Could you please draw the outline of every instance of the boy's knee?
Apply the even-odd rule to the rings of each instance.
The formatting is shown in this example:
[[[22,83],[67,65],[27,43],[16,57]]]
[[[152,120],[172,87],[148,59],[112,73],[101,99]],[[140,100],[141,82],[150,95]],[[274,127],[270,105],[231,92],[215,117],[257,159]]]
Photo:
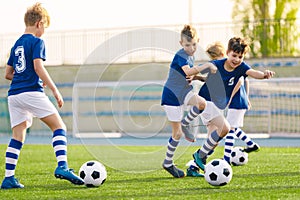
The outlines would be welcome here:
[[[173,136],[172,137],[177,140],[178,140],[182,137],[183,133],[181,132],[176,132],[178,133],[173,133]]]
[[[202,101],[204,102],[199,102],[198,107],[199,110],[204,110],[207,104],[206,105],[206,101]]]
[[[221,133],[221,137],[225,137],[228,133],[230,130],[230,126],[225,123],[222,129]]]

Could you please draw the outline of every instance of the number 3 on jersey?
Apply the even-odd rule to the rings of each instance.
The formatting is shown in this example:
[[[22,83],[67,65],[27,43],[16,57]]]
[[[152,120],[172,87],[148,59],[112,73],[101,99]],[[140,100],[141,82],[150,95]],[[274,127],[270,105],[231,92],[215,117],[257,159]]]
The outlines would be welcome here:
[[[24,53],[24,49],[23,46],[18,46],[15,50],[15,56],[19,57],[18,58],[18,61],[16,65],[15,70],[18,73],[22,73],[26,68],[26,62]]]

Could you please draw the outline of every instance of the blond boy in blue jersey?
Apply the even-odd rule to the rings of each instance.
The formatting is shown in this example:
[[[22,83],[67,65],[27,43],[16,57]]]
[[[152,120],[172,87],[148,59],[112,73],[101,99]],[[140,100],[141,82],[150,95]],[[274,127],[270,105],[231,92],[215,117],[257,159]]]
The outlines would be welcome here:
[[[1,185],[1,189],[23,188],[24,186],[15,177],[15,171],[19,157],[20,152],[24,143],[27,129],[31,126],[33,117],[37,117],[45,123],[53,132],[52,143],[57,160],[57,167],[54,173],[55,177],[67,180],[77,185],[83,185],[84,181],[72,172],[74,171],[68,168],[67,155],[67,150],[66,127],[57,110],[44,93],[44,86],[47,86],[52,92],[56,100],[59,107],[63,106],[64,101],[59,91],[44,67],[43,62],[46,58],[45,51],[45,42],[40,38],[44,33],[45,29],[50,25],[50,17],[46,9],[42,7],[40,3],[36,3],[32,7],[28,8],[24,17],[24,21],[26,26],[24,34],[18,39],[12,48],[10,54],[7,64],[5,74],[5,78],[12,81],[8,93],[8,106],[10,115],[10,119],[12,131],[12,137],[7,147],[5,159],[5,177]]]

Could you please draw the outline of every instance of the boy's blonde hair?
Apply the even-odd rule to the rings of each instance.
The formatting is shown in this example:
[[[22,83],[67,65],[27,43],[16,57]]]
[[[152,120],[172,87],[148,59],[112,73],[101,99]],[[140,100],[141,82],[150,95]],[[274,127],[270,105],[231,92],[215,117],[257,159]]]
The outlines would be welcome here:
[[[41,6],[41,3],[37,2],[39,3],[36,3],[32,6],[28,8],[26,14],[25,12],[24,21],[26,26],[31,26],[35,25],[35,23],[40,21],[43,20],[45,27],[49,27],[50,23],[50,17],[46,9]]]
[[[225,53],[225,48],[221,42],[215,42],[214,44],[210,44],[207,48],[206,52],[212,61],[213,60],[219,59],[223,57],[224,57]]]
[[[187,39],[188,43],[189,42],[193,39],[198,39],[197,31],[196,30],[193,26],[189,25],[184,25],[184,27],[181,32],[181,41],[183,37]]]

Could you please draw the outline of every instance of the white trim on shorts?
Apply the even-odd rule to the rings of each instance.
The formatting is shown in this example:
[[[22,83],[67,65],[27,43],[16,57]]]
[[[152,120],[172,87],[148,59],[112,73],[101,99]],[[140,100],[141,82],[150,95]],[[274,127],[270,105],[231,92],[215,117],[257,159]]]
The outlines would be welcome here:
[[[197,95],[194,91],[190,91],[185,97],[184,100],[184,104],[179,106],[162,105],[165,111],[167,117],[169,121],[174,122],[181,122],[182,119],[184,115],[184,112],[188,103],[193,96]]]
[[[247,110],[245,109],[228,109],[226,118],[232,128],[236,128],[243,127],[244,116]]]
[[[208,125],[209,122],[213,119],[219,116],[223,116],[223,111],[216,106],[213,102],[209,101],[205,102],[207,103],[205,108],[201,114],[200,113],[200,117],[204,125]]]
[[[43,118],[53,114],[58,113],[58,111],[57,110],[53,104],[46,95],[45,93],[41,92],[26,92],[15,95],[12,95],[8,96],[8,106],[10,117],[11,128],[12,128],[21,123],[25,121],[27,121],[27,128],[31,126],[32,124],[32,118],[34,117]]]

